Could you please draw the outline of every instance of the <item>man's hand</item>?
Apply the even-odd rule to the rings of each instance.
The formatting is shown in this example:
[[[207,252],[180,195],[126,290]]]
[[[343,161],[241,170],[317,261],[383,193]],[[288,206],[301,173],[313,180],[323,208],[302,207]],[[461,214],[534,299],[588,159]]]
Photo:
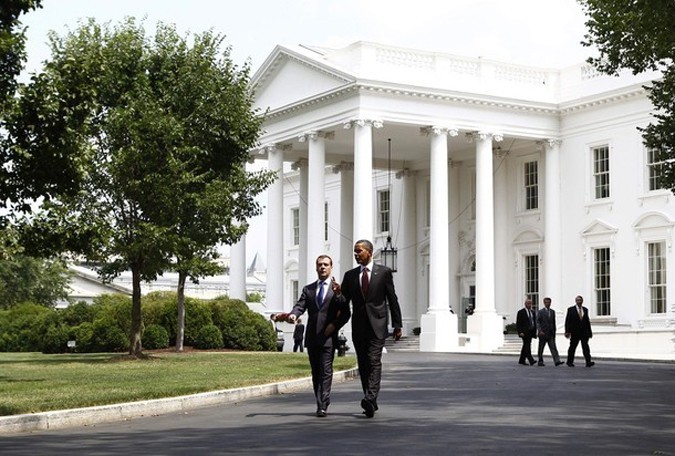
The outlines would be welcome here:
[[[400,328],[394,328],[393,335],[394,340],[397,341],[402,337],[402,329]]]
[[[329,323],[326,327],[324,331],[324,336],[328,338],[329,337],[335,332],[335,326],[333,323]]]
[[[571,334],[569,333],[565,333],[564,336],[569,339]]]
[[[337,296],[340,296],[341,294],[341,287],[339,282],[335,281],[334,277],[331,282],[331,285],[333,293]]]

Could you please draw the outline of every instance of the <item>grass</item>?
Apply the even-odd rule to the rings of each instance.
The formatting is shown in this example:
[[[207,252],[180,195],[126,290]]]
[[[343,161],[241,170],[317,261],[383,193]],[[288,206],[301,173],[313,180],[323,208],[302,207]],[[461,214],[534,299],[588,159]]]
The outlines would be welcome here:
[[[193,351],[184,353],[167,352],[155,353],[145,359],[134,359],[118,354],[68,354],[48,355],[37,353],[0,353],[0,416],[39,412],[162,398],[255,385],[310,376],[310,370],[307,355],[302,353],[252,352],[202,352]],[[355,356],[335,357],[334,367],[336,371],[352,368],[356,363]]]

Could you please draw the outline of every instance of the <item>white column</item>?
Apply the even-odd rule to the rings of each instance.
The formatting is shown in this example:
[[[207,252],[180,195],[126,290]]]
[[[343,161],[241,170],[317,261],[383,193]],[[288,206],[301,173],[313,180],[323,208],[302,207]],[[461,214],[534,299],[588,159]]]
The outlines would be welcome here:
[[[354,208],[353,204],[354,196],[354,182],[353,163],[349,162],[344,162],[333,168],[333,173],[340,173],[340,231],[341,235],[339,241],[339,258],[334,258],[334,273],[336,280],[340,281],[344,273],[355,266],[353,254],[353,245],[354,239],[352,235],[354,223],[353,224]]]
[[[431,137],[430,164],[431,181],[430,204],[430,228],[429,232],[430,244],[430,262],[429,303],[428,312],[421,317],[420,351],[450,351],[456,349],[458,345],[458,327],[457,316],[450,312],[449,281],[449,239],[448,226],[449,222],[448,207],[448,145],[447,141],[448,129],[433,127],[428,131]],[[456,135],[456,130],[450,130]]]
[[[275,145],[266,146],[268,154],[268,163],[269,169],[277,173],[277,177],[268,189],[268,207],[267,254],[268,258],[267,262],[266,305],[269,312],[277,312],[290,309],[290,305],[285,307],[284,296],[283,233],[283,151]]]
[[[299,180],[299,187],[298,191],[299,195],[298,208],[299,237],[298,244],[298,281],[300,287],[304,286],[308,281],[306,262],[301,252],[305,251],[307,243],[307,205],[308,183],[308,161],[302,158],[292,164],[292,169],[298,172]],[[292,297],[293,301],[299,297]]]
[[[482,352],[491,352],[503,344],[503,326],[501,317],[496,313],[495,302],[495,270],[494,257],[495,253],[494,236],[494,198],[492,139],[493,134],[481,132],[474,135],[476,143],[476,305],[474,313],[467,319],[467,334],[470,338],[470,348]],[[501,141],[501,135],[494,135],[496,140]]]
[[[305,135],[309,143],[308,163],[309,167],[307,202],[307,243],[304,249],[307,275],[309,277],[315,277],[312,273],[315,269],[315,262],[318,255],[325,253],[324,226],[325,184],[325,140],[322,134],[318,132],[310,132]]]
[[[507,166],[508,152],[497,147],[494,154],[494,158],[495,168],[493,172],[494,180],[494,227],[507,227],[508,207]],[[512,256],[511,243],[507,236],[508,233],[506,229],[497,229],[494,234],[495,238],[494,243],[495,248],[494,259],[494,271],[503,271],[513,267],[513,263],[508,260]],[[508,292],[510,284],[503,280],[495,280],[495,285],[494,296],[506,296]],[[495,302],[495,309],[499,315],[509,314],[509,309],[507,306],[508,300],[501,299]]]
[[[545,237],[543,267],[544,265],[544,296],[551,297],[553,305],[557,304],[559,309],[563,308],[561,292],[562,264],[561,229],[562,223],[561,214],[560,149],[561,140],[549,140],[544,142],[545,146],[545,177],[544,224]]]
[[[246,278],[247,274],[246,265],[246,237],[244,234],[239,241],[231,246],[230,251],[230,262],[229,281],[230,289],[229,296],[234,299],[239,299],[246,302]]]
[[[372,147],[373,139],[372,128],[382,128],[382,122],[358,119],[345,124],[345,129],[354,128],[354,193],[353,197],[354,215],[353,236],[354,242],[360,239],[367,239],[372,242],[374,233],[373,224],[373,168],[372,164],[373,152]]]
[[[400,194],[396,194],[396,186],[392,198],[392,227],[397,230],[392,238],[395,245],[398,249],[398,271],[395,275],[396,283],[396,289],[402,312],[404,334],[409,334],[414,327],[418,326],[418,316],[416,304],[417,280],[417,272],[416,223],[417,219],[416,210],[416,172],[408,169],[404,169],[396,174],[396,178],[401,180]],[[397,208],[401,208],[401,213],[397,213]],[[400,221],[399,227],[396,221]]]

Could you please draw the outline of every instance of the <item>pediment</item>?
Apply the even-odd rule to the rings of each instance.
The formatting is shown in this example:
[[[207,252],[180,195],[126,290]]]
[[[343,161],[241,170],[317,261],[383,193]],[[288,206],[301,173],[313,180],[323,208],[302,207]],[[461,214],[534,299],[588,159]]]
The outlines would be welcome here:
[[[674,226],[674,222],[670,220],[668,216],[662,213],[658,212],[650,212],[640,216],[637,220],[633,225],[633,229],[640,230],[654,228],[669,228]]]
[[[598,235],[612,235],[617,233],[618,229],[610,224],[601,220],[596,219],[583,230],[582,229],[581,236],[584,237]]]
[[[263,111],[268,109],[274,110],[302,100],[306,100],[333,90],[354,82],[355,78],[341,71],[318,60],[278,47],[270,56],[251,81],[255,94],[254,106]]]
[[[527,229],[517,234],[514,240],[514,244],[520,244],[537,243],[543,241],[543,237],[541,233],[536,230],[532,229]]]

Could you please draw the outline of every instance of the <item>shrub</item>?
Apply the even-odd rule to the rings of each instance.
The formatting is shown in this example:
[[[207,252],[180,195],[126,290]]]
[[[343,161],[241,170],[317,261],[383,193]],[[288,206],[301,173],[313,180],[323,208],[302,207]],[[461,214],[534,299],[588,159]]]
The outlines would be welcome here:
[[[92,326],[92,346],[89,351],[100,352],[119,352],[127,350],[130,342],[128,334],[120,328],[114,320],[105,317],[96,320]]]
[[[145,328],[142,337],[142,343],[144,348],[149,349],[160,349],[169,347],[169,333],[164,327],[157,324],[151,324]]]
[[[60,325],[50,327],[46,332],[43,342],[42,353],[64,353],[67,349],[67,343],[69,339],[68,327]]]
[[[68,326],[76,326],[84,322],[93,322],[95,317],[95,309],[84,301],[79,301],[69,305],[67,308],[59,310],[63,323]]]
[[[77,326],[72,328],[69,333],[70,339],[75,340],[76,344],[76,352],[88,352],[92,351],[93,345],[93,323],[88,322],[84,322]]]
[[[195,347],[201,349],[218,349],[223,348],[223,337],[218,327],[212,324],[210,324],[202,327],[199,331],[196,338],[195,343]]]

